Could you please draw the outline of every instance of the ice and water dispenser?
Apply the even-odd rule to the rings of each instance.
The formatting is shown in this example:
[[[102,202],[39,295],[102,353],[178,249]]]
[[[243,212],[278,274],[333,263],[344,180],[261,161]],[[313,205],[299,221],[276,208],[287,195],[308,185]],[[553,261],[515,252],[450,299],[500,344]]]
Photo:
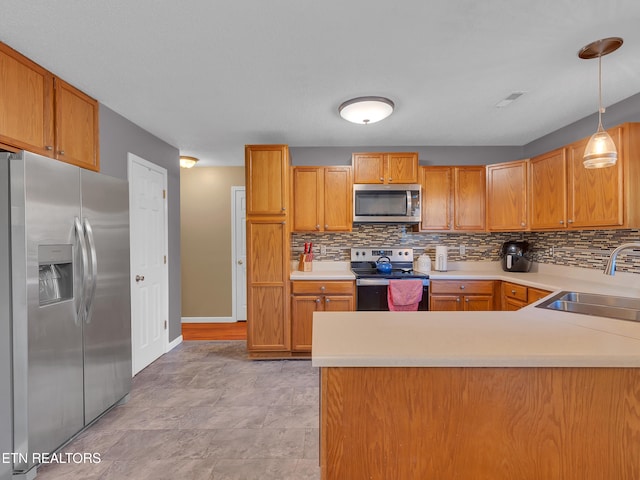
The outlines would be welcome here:
[[[39,276],[39,305],[42,306],[72,299],[73,295],[73,276],[72,245],[68,244],[56,245],[38,245],[38,252]]]

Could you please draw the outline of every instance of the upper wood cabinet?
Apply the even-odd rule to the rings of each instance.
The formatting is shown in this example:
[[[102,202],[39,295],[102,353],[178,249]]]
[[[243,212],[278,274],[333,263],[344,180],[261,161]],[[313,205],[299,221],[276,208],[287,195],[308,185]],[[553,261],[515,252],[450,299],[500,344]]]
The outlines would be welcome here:
[[[487,230],[492,231],[518,231],[527,229],[527,168],[528,162],[524,160],[491,165],[486,166],[487,192]]]
[[[428,231],[436,230],[449,231],[483,231],[485,227],[485,166],[480,166],[460,167],[421,167],[422,203],[422,215],[421,230]]]
[[[56,134],[55,157],[59,160],[99,172],[99,132],[98,128],[99,120],[99,111],[98,102],[62,80],[56,77],[55,82],[56,117],[55,128]]]
[[[60,79],[4,44],[0,42],[0,135],[0,142],[11,146],[47,156],[92,170],[99,171],[99,156],[98,123],[99,119],[98,102]]]
[[[572,228],[598,227],[605,226],[620,226],[624,224],[623,201],[623,174],[625,161],[622,140],[622,128],[618,127],[608,131],[615,143],[618,150],[619,159],[615,166],[611,167],[595,169],[588,169],[583,166],[583,156],[588,138],[572,144],[568,146],[568,215],[567,224]]]
[[[530,226],[531,230],[558,229],[567,227],[567,168],[566,155],[567,149],[564,147],[530,159],[529,168],[530,214]]]
[[[52,74],[4,44],[0,42],[0,142],[43,155],[52,156],[54,145],[54,121],[53,78]]]
[[[288,180],[289,162],[288,147],[284,145],[246,145],[245,150],[245,161],[247,216],[259,215],[282,216],[287,215],[288,197]]]
[[[585,169],[582,160],[588,137],[567,146],[530,159],[529,185],[531,209],[530,218],[531,230],[581,229],[592,228],[638,228],[640,224],[640,171],[640,123],[627,123],[608,130],[618,149],[618,160],[615,166],[598,169]]]
[[[356,153],[352,154],[352,161],[354,176],[354,183],[359,184],[389,184],[418,183],[419,179],[418,166],[418,153]]]
[[[293,215],[293,231],[352,231],[352,192],[353,188],[351,167],[345,166],[336,166],[334,167],[293,167],[293,199],[292,203]]]

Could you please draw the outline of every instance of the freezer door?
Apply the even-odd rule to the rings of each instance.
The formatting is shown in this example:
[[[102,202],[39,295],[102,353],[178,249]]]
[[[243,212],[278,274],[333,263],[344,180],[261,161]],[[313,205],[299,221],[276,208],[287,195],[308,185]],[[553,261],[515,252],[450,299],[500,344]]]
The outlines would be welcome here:
[[[131,343],[129,227],[128,182],[82,169],[82,219],[88,247],[90,267],[84,330],[85,384],[85,420],[88,424],[130,391],[132,371],[131,360]]]
[[[25,455],[29,461],[15,463],[14,470],[22,471],[32,467],[32,453],[52,452],[76,433],[83,428],[83,368],[82,325],[76,313],[80,302],[79,293],[83,289],[75,223],[75,219],[80,217],[80,185],[78,168],[40,156],[24,152],[10,159],[10,174],[12,269],[14,416],[14,452]]]

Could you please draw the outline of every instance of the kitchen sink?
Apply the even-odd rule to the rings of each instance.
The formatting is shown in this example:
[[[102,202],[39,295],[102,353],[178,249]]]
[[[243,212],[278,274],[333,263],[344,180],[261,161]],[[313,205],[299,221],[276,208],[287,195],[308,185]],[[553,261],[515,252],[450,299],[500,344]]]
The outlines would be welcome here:
[[[632,321],[640,321],[640,299],[636,298],[612,296],[577,292],[563,291],[536,306],[538,308],[542,308],[561,311]]]

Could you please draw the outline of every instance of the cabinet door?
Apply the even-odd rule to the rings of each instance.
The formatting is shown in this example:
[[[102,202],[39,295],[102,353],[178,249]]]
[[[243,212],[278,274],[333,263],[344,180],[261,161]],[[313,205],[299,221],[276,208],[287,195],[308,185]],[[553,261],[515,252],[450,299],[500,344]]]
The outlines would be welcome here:
[[[321,297],[317,296],[308,296],[294,295],[292,298],[291,311],[292,309],[292,351],[307,352],[311,351],[312,337],[312,320],[314,312],[322,308]]]
[[[569,159],[568,168],[569,182],[568,219],[569,227],[577,228],[607,226],[617,226],[623,224],[623,165],[621,147],[621,128],[616,128],[608,131],[618,148],[619,159],[615,166],[606,168],[588,169],[583,166],[583,155],[588,139],[576,143],[569,146]]]
[[[385,155],[382,153],[354,153],[352,156],[352,161],[354,176],[354,183],[369,184],[380,184],[385,183],[385,163],[384,159]]]
[[[56,135],[55,158],[65,162],[99,172],[98,123],[98,102],[65,82],[56,78],[55,83],[56,123]]]
[[[324,223],[323,227],[324,231],[352,231],[353,210],[352,206],[353,190],[353,185],[351,177],[352,171],[351,167],[326,167],[324,170],[324,206],[323,210],[324,218]]]
[[[437,295],[431,295],[430,298],[429,310],[436,311],[463,311],[463,305],[462,296],[456,295],[443,295],[439,294]]]
[[[562,229],[567,227],[567,171],[566,148],[561,148],[534,158],[530,160],[529,188],[530,192],[530,226],[532,230],[549,229]]]
[[[276,351],[289,350],[291,338],[290,331],[288,293],[289,277],[289,235],[285,221],[268,219],[248,219],[247,224],[247,319],[247,345],[249,350]]]
[[[480,231],[485,229],[485,167],[454,167],[454,230],[461,230]]]
[[[452,169],[448,167],[421,167],[422,203],[421,207],[422,211],[422,215],[421,230],[451,230],[451,204],[452,182]]]
[[[247,207],[247,216],[262,215],[285,215],[287,207],[288,157],[288,147],[284,145],[246,145],[245,150],[245,164]]]
[[[490,165],[486,167],[487,185],[487,229],[494,231],[512,231],[525,230],[527,226],[527,160]]]
[[[0,41],[0,142],[22,149],[49,156],[53,156],[53,141],[54,133],[53,124],[53,75],[2,43]]]
[[[503,306],[502,310],[505,311],[516,311],[520,309],[525,306],[526,306],[526,303],[512,298],[505,297],[503,300]]]
[[[324,311],[353,311],[355,307],[354,304],[354,297],[351,295],[345,295],[341,296],[337,295],[328,295],[323,298],[324,306]]]
[[[323,185],[323,172],[322,168],[314,167],[293,167],[293,231],[320,231],[322,228],[321,224],[322,220],[321,216],[322,212],[321,208],[324,190]]]
[[[530,304],[542,299],[552,293],[552,292],[546,290],[538,289],[529,286],[528,291],[528,303]]]
[[[386,155],[386,176],[385,183],[404,184],[402,183],[413,184],[418,183],[418,155],[415,153],[391,153]]]
[[[470,296],[464,296],[464,311],[490,311],[494,309],[494,295],[472,295]]]

